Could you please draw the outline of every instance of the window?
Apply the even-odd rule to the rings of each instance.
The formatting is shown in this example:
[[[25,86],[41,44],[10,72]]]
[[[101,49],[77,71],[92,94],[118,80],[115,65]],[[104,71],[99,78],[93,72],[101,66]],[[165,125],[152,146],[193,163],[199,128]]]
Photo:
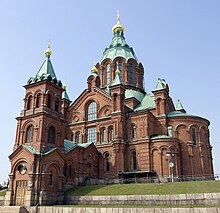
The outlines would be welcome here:
[[[41,104],[41,94],[38,94],[36,100],[36,108],[39,108]]]
[[[196,135],[195,130],[196,129],[192,128],[191,133],[191,139],[193,143],[193,145],[196,145]]]
[[[97,106],[96,102],[91,102],[88,106],[88,115],[87,120],[90,121],[97,119]]]
[[[105,168],[106,172],[109,172],[110,170],[110,158],[109,153],[106,153],[105,156]]]
[[[74,133],[72,131],[70,138],[71,141],[74,141]]]
[[[26,140],[27,144],[28,142],[32,142],[33,141],[34,129],[33,125],[31,125],[27,128],[26,136]]]
[[[48,181],[48,185],[51,186],[53,185],[53,175],[51,170],[49,173]]]
[[[87,131],[87,142],[89,143],[94,142],[92,143],[96,143],[96,127],[91,127],[93,128],[88,128]]]
[[[47,103],[47,107],[50,108],[51,108],[51,94],[48,94]]]
[[[57,111],[58,113],[59,109],[59,100],[60,99],[56,98],[55,103],[55,111]]]
[[[32,100],[33,98],[31,94],[28,98],[27,103],[27,110],[30,110],[32,106]]]
[[[75,142],[77,143],[81,143],[81,134],[78,130],[78,132],[76,132],[75,137]]]
[[[128,71],[128,83],[130,84],[134,84],[133,79],[133,64],[129,64]]]
[[[48,132],[48,143],[56,144],[55,143],[55,128],[52,126],[50,126]]]
[[[71,172],[72,174],[72,166],[70,164],[68,167],[68,172],[70,174],[68,174],[70,178],[72,176]]]
[[[136,126],[134,125],[132,125],[132,139],[135,139],[136,137]]]
[[[172,126],[168,126],[168,136],[172,137]]]
[[[107,140],[106,129],[104,127],[101,132],[101,140],[102,142],[106,142]]]
[[[110,142],[114,140],[114,131],[112,127],[109,129],[109,140]]]
[[[133,166],[133,170],[137,170],[137,165],[136,152],[133,152],[132,155]]]
[[[109,85],[110,83],[110,65],[109,63],[106,67],[106,84]]]

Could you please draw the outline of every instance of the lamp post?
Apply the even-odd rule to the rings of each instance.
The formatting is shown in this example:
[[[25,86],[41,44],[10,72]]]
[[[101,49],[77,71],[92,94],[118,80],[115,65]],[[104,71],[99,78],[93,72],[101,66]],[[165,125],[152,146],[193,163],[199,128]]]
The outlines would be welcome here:
[[[171,182],[174,182],[174,176],[173,171],[174,163],[172,159],[173,158],[171,157],[175,155],[172,153],[167,153],[167,157],[169,158],[169,165],[171,178]]]

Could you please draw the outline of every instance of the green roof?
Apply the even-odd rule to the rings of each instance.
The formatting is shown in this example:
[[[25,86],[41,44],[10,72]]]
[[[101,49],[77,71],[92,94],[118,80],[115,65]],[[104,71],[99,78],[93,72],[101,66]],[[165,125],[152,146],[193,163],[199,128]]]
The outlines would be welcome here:
[[[52,148],[49,148],[48,146],[47,150],[46,150],[43,152],[36,151],[36,149],[31,145],[23,144],[22,146],[32,153],[32,154],[36,154],[40,155],[38,154],[46,155],[57,149],[56,147]]]
[[[87,148],[90,144],[91,146],[91,143],[76,143],[72,141],[65,139],[64,142],[64,150],[65,154],[74,149],[77,147]]]
[[[175,108],[177,111],[185,110],[180,100],[178,100],[176,105]]]
[[[156,108],[155,102],[154,99],[154,95],[152,94],[146,94],[142,100],[140,104],[139,103],[135,109],[135,111],[141,111],[143,110]]]
[[[128,89],[125,91],[125,99],[134,98],[138,100],[140,103],[142,101],[145,95],[144,93],[134,90]]]
[[[187,116],[191,116],[196,117],[198,116],[192,116],[194,115],[187,114],[181,111],[171,111],[173,112],[169,112],[167,115],[167,117],[173,117],[184,116],[182,117]]]
[[[117,73],[114,80],[112,84],[112,86],[117,85],[123,84],[121,82],[120,74],[118,73]]]
[[[118,30],[114,32],[111,44],[104,50],[102,60],[101,58],[101,62],[106,59],[108,58],[112,60],[112,61],[117,57],[122,57],[126,59],[127,60],[131,58],[136,60],[137,61],[138,61],[137,57],[136,57],[134,52],[132,48],[126,43],[123,31],[122,30]]]
[[[62,94],[62,99],[70,100],[68,95],[65,89]]]
[[[151,139],[159,139],[172,138],[171,136],[165,135],[154,135],[156,136],[152,136]]]
[[[59,79],[58,81],[52,65],[50,58],[50,56],[46,56],[44,61],[41,66],[35,77],[31,77],[28,81],[27,84],[31,84],[45,80],[47,80],[51,81],[51,82],[56,84],[61,87],[62,85],[61,81]]]
[[[164,79],[161,79],[159,78],[156,86],[154,90],[153,91],[161,90],[165,88],[166,87],[166,83]]]

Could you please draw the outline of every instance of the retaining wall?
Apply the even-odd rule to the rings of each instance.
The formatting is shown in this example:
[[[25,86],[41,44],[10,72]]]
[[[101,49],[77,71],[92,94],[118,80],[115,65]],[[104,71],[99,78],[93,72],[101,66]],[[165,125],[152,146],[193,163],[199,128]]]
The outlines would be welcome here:
[[[144,212],[151,213],[216,213],[220,212],[220,208],[103,208],[85,208],[65,207],[39,207],[36,212],[36,207],[16,207],[11,206],[7,207],[0,207],[0,212],[3,213],[55,213],[146,213]]]
[[[3,206],[4,202],[4,196],[0,196],[0,206]]]
[[[121,205],[125,204],[130,205],[136,205],[140,204],[147,205],[213,205],[220,206],[220,193],[203,193],[199,194],[183,194],[161,195],[138,195],[116,196],[65,196],[65,204],[85,204],[110,205],[114,205],[118,204]]]

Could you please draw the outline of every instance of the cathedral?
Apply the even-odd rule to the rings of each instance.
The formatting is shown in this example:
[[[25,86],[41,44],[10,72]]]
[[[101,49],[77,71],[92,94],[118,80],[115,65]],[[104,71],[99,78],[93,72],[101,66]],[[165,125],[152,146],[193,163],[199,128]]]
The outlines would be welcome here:
[[[168,83],[163,79],[159,78],[151,92],[147,93],[144,88],[144,67],[137,57],[132,47],[127,44],[124,35],[124,28],[118,16],[117,23],[112,27],[113,35],[111,43],[105,48],[101,60],[93,66],[87,80],[87,88],[74,100],[70,100],[68,95],[66,86],[57,76],[52,64],[50,42],[45,53],[45,59],[35,76],[29,78],[25,86],[24,106],[17,118],[17,124],[16,137],[12,153],[9,157],[11,164],[11,168],[9,176],[9,188],[5,197],[5,205],[44,205],[62,202],[64,192],[71,187],[92,184],[124,183],[128,180],[142,180],[150,182],[159,181],[175,181],[186,178],[198,178],[209,179],[213,177],[212,149],[209,139],[209,121],[204,118],[188,114],[179,100],[174,104],[170,96]]]

